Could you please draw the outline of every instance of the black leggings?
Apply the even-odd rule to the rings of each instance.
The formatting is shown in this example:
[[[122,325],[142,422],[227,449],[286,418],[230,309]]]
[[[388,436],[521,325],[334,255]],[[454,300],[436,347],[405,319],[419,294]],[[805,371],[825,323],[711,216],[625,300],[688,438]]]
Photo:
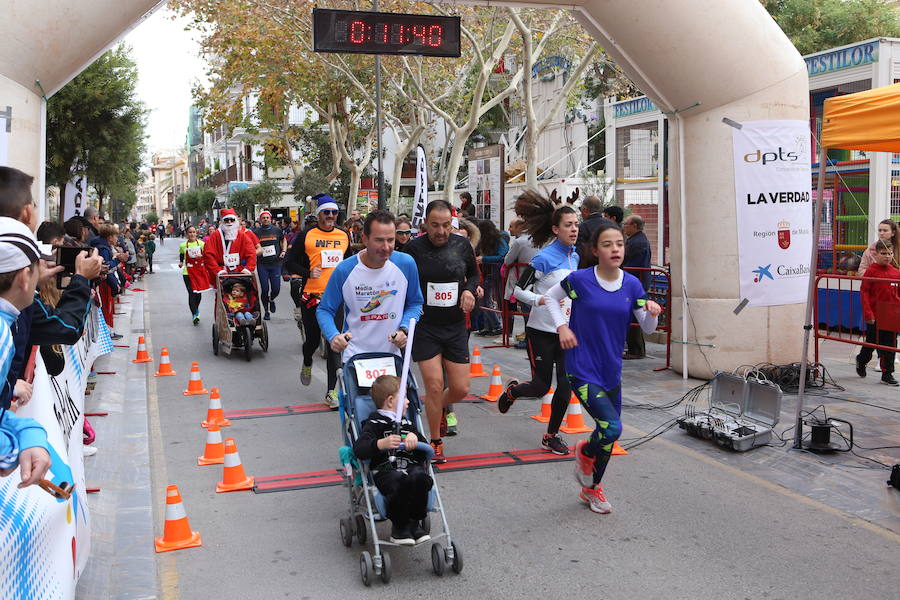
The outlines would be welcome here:
[[[191,285],[189,275],[183,275],[184,283],[189,295],[189,306],[192,316],[198,313],[201,300],[202,297],[200,293],[194,292]]]
[[[373,477],[377,487],[386,500],[388,516],[396,527],[404,527],[412,520],[423,520],[426,516],[429,491],[433,486],[433,481],[423,465],[416,464],[410,466],[406,473],[396,470],[379,471]]]
[[[557,433],[567,410],[571,394],[571,389],[566,373],[564,361],[564,352],[560,345],[558,335],[526,327],[527,349],[532,372],[532,380],[513,387],[510,391],[513,398],[526,397],[541,398],[550,390],[555,366],[557,385],[552,399],[550,419],[548,423],[547,433],[553,435]]]
[[[322,334],[316,316],[316,308],[310,308],[301,303],[301,314],[304,330],[305,338],[302,349],[304,366],[312,366],[313,358],[322,341]],[[330,346],[327,351],[326,365],[327,373],[327,389],[332,390],[336,388],[337,371],[341,363],[341,354],[331,351]],[[338,309],[335,319],[335,324],[339,331],[343,325],[343,304]]]
[[[879,330],[876,324],[867,324],[866,335],[866,343],[888,346],[896,346],[897,338],[897,333],[886,330]],[[891,375],[894,371],[895,353],[889,351],[878,349],[877,352],[883,374]],[[871,360],[876,350],[870,347],[862,347],[859,353],[858,358],[859,362],[865,365]]]
[[[299,278],[290,278],[290,295],[296,307],[301,307],[301,296],[303,284],[303,280]]]

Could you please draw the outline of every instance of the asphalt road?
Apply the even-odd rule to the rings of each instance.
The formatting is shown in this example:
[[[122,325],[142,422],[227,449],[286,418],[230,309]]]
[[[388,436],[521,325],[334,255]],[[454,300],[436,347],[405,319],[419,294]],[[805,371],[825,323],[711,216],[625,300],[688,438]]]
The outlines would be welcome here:
[[[361,585],[358,566],[361,547],[343,548],[338,535],[338,520],[347,509],[347,488],[331,487],[264,494],[244,492],[217,495],[213,489],[223,473],[220,466],[197,467],[196,460],[204,448],[206,396],[184,397],[190,361],[200,361],[204,386],[219,386],[225,410],[320,402],[325,391],[323,363],[317,359],[312,386],[299,384],[299,336],[291,314],[292,303],[285,287],[269,327],[271,343],[267,355],[256,349],[250,364],[239,357],[213,356],[211,342],[211,295],[203,298],[200,327],[192,326],[176,257],[177,241],[168,239],[155,256],[156,273],[145,278],[149,336],[155,358],[161,346],[169,346],[177,377],[152,379],[149,389],[150,431],[161,430],[153,461],[155,497],[162,503],[166,483],[178,484],[193,528],[202,532],[204,546],[157,556],[163,598],[358,598],[390,595],[411,598],[537,598],[549,595],[680,599],[697,598],[896,598],[900,544],[898,535],[660,437],[612,462],[604,483],[615,512],[604,516],[592,514],[579,502],[570,462],[446,473],[438,478],[452,532],[464,551],[465,571],[438,578],[432,573],[428,546],[392,550],[393,580],[388,588],[378,581],[368,590]],[[338,466],[339,426],[334,412],[235,421],[224,433],[235,438],[247,474],[261,476],[329,469]],[[503,417],[489,404],[459,404],[460,435],[446,442],[447,455],[537,448],[542,426],[526,417],[538,408],[534,401],[520,401]],[[527,375],[522,351],[492,350],[484,362],[503,361],[519,376]],[[473,393],[486,391],[488,379],[475,380]]]

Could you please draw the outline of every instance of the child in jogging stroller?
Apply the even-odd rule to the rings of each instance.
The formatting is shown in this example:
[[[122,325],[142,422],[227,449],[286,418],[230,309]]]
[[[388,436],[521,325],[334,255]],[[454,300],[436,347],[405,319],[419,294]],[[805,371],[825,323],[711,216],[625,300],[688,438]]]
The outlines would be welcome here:
[[[340,450],[350,497],[349,514],[340,520],[341,539],[345,546],[351,547],[354,535],[361,545],[371,538],[375,552],[363,551],[360,556],[360,571],[363,583],[368,586],[377,575],[387,584],[391,578],[391,562],[384,546],[413,546],[420,549],[430,539],[432,568],[436,575],[442,575],[448,564],[455,573],[462,572],[463,560],[458,543],[452,539],[431,460],[434,451],[422,436],[421,404],[412,375],[407,386],[405,415],[397,428],[395,409],[401,391],[397,375],[403,371],[402,357],[387,353],[364,353],[351,357],[341,371],[340,413],[343,440],[346,446]],[[387,539],[380,538],[376,523],[386,516],[392,519],[391,537]],[[441,519],[442,533],[432,532],[430,512],[436,512]]]

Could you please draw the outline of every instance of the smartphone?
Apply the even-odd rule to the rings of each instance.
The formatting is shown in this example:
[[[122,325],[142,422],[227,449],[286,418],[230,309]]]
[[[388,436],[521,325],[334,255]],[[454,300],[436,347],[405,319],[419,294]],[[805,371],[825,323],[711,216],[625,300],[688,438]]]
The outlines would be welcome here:
[[[75,265],[77,256],[83,251],[86,251],[90,256],[94,249],[90,247],[53,246],[53,253],[54,261],[57,266],[62,266],[64,271],[57,273],[56,278],[57,287],[63,289],[68,286],[69,280],[75,272]]]

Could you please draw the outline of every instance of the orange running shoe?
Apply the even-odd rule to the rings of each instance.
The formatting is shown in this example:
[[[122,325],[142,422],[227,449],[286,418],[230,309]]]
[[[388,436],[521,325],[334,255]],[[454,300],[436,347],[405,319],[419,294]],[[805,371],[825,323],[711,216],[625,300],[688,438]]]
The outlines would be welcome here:
[[[432,464],[442,464],[447,462],[443,450],[443,441],[433,441],[429,442],[434,450],[434,455],[432,459]]]
[[[591,511],[600,514],[607,514],[611,512],[611,505],[605,497],[602,487],[598,484],[594,487],[582,487],[579,498],[588,505]]]
[[[595,462],[595,458],[584,455],[584,449],[588,443],[587,440],[579,440],[575,446],[575,478],[582,487],[589,488],[593,486],[593,473]]]

